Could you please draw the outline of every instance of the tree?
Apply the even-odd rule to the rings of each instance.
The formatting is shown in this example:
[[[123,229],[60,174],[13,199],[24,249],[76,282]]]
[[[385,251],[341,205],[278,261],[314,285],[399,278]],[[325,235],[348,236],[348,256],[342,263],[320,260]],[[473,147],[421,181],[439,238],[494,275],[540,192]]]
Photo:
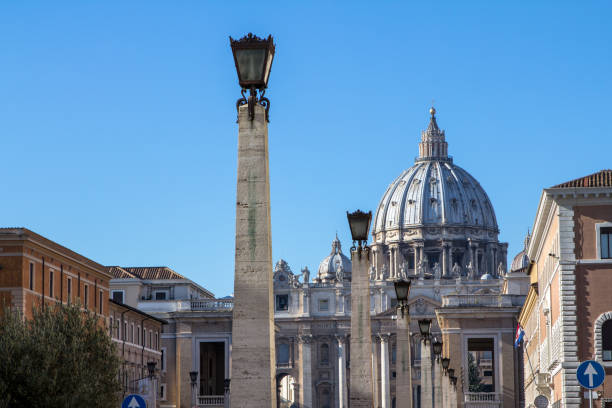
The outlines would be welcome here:
[[[64,408],[77,407],[115,407],[119,405],[120,387],[118,377],[120,362],[115,346],[106,332],[104,325],[94,313],[85,311],[78,305],[65,305],[57,304],[34,310],[32,320],[26,320],[15,310],[6,307],[0,317],[0,407],[60,407]]]

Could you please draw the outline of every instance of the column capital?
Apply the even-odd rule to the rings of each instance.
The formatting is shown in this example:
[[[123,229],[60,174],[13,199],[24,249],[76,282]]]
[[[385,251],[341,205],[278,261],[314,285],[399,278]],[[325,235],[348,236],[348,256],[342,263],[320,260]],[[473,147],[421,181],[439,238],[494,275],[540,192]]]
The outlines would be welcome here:
[[[379,339],[381,343],[388,343],[390,339],[391,335],[391,333],[378,333],[377,336]]]
[[[424,241],[418,240],[419,241],[414,241],[411,245],[416,248],[423,247],[424,247]]]
[[[298,335],[298,343],[303,344],[311,344],[313,340],[313,336],[309,334]]]
[[[335,337],[339,345],[345,345],[347,340],[347,336],[344,334],[336,334]]]

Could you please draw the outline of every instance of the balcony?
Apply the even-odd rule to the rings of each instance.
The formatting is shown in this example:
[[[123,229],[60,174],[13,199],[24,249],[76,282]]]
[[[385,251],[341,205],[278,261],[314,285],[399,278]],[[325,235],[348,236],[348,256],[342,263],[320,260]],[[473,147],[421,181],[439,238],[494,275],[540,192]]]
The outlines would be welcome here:
[[[215,408],[224,408],[225,397],[222,395],[207,395],[205,396],[198,396],[197,398],[198,402],[197,407]]]
[[[456,295],[451,295],[443,296],[443,307],[504,307],[521,306],[525,296],[515,295],[485,294],[458,294]]]
[[[464,394],[465,408],[497,408],[501,407],[500,397],[498,393],[474,392],[468,392]]]
[[[191,311],[233,311],[233,299],[201,299],[199,300],[191,300]]]
[[[216,312],[231,312],[233,309],[233,299],[187,299],[183,300],[142,300],[138,302],[137,308],[147,313],[164,312],[178,312],[193,311]]]

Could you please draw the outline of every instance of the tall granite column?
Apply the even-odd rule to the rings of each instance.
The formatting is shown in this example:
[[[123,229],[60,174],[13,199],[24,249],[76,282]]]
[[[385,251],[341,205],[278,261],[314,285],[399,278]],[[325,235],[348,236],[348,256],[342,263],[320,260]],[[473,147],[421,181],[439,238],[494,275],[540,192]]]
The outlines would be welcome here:
[[[338,342],[338,371],[339,391],[339,408],[348,408],[348,395],[346,373],[346,336],[342,335],[338,335],[336,338]]]
[[[391,408],[391,400],[390,385],[389,372],[390,374],[389,365],[389,351],[388,347],[390,335],[388,334],[380,334],[381,369],[381,408]]]
[[[444,372],[443,371],[442,380],[442,407],[444,408],[448,408],[449,404],[448,394],[449,378],[448,374]]]
[[[433,407],[432,394],[432,377],[431,350],[429,338],[423,338],[421,341],[421,407]]]
[[[365,247],[351,251],[352,270],[351,291],[351,316],[350,365],[350,408],[373,408],[372,356],[370,309],[370,296],[368,271],[370,251],[366,245]]]
[[[441,362],[439,357],[436,357],[434,361],[434,377],[433,381],[434,381],[433,385],[434,395],[434,408],[442,408],[442,394],[443,396],[442,387],[442,382],[443,380]]]
[[[303,335],[298,338],[301,345],[301,364],[302,364],[300,373],[301,375],[300,382],[302,386],[301,391],[301,396],[302,398],[300,406],[302,408],[312,408],[312,359],[311,354],[312,335]]]
[[[380,390],[378,378],[379,378],[379,365],[377,349],[378,343],[378,336],[374,335],[372,337],[372,354],[371,352],[372,360],[372,367],[373,389],[373,394],[374,408],[380,408]]]
[[[409,327],[410,319],[408,309],[403,314],[398,307],[397,316],[397,341],[396,372],[396,408],[412,408],[412,379],[411,360]],[[425,405],[420,406],[425,407]]]
[[[231,391],[232,405],[243,408],[276,407],[275,366],[275,349],[273,309],[270,199],[268,151],[268,127],[264,107],[256,103],[254,120],[249,120],[248,105],[240,106],[238,116],[239,127],[236,214],[236,237],[233,317],[232,326],[232,358]]]

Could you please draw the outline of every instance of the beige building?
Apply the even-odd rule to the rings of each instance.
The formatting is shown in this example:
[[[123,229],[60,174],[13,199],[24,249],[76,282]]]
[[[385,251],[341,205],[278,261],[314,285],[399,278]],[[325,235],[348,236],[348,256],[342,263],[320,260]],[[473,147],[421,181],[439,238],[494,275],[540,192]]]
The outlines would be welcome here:
[[[536,395],[545,395],[554,407],[587,407],[588,401],[576,378],[576,369],[581,361],[592,359],[602,362],[608,377],[598,392],[594,406],[604,408],[612,405],[612,280],[612,170],[605,170],[543,190],[525,258],[531,261],[528,270],[531,286],[519,320],[525,331],[525,350],[524,357],[526,406],[532,406]]]

